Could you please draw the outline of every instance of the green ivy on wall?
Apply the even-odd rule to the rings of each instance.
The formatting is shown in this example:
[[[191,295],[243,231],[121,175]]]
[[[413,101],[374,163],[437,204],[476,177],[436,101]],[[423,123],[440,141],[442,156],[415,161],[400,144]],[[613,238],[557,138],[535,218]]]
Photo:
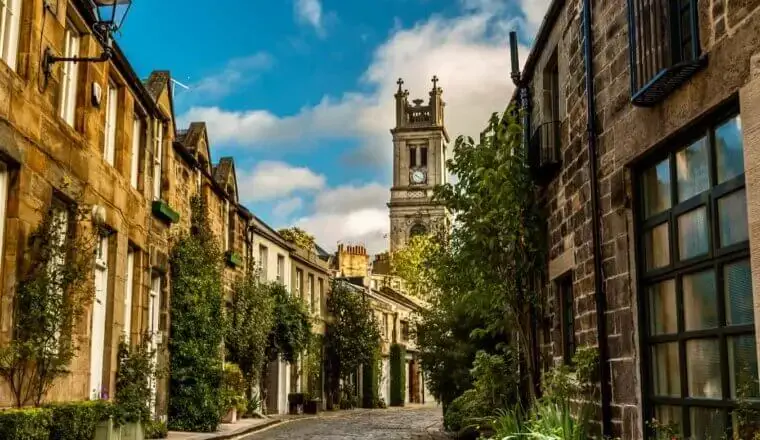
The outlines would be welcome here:
[[[390,403],[391,406],[404,406],[406,391],[406,375],[405,368],[406,350],[404,346],[400,344],[393,344],[390,349],[390,378],[391,382]]]
[[[379,347],[373,351],[372,359],[367,363],[362,366],[362,407],[371,409],[379,407],[379,383],[380,375],[379,371],[381,367],[380,352]]]
[[[192,215],[191,220],[191,231],[180,236],[172,250],[171,281],[171,318],[169,345],[170,357],[169,428],[173,430],[203,432],[212,432],[216,430],[221,418],[221,393],[223,372],[221,347],[223,342],[225,325],[220,325],[224,322],[222,282],[222,255],[216,238],[211,231],[208,222],[205,203],[200,197],[194,196],[191,200]]]

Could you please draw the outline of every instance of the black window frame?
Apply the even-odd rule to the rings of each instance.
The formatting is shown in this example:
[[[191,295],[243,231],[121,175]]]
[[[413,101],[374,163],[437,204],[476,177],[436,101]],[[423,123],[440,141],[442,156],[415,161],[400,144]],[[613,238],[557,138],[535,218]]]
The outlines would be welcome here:
[[[577,347],[575,331],[575,313],[573,283],[573,278],[572,273],[567,273],[555,281],[558,293],[558,301],[559,301],[561,345],[563,360],[566,365],[572,365],[572,361],[576,351]]]
[[[751,335],[756,337],[755,323],[727,326],[723,267],[730,264],[750,260],[749,240],[721,247],[718,202],[724,197],[746,189],[746,164],[743,173],[718,184],[715,135],[716,129],[736,117],[741,117],[738,105],[732,102],[712,114],[694,123],[692,128],[676,135],[674,140],[665,142],[669,147],[650,156],[634,167],[634,216],[637,235],[636,244],[639,332],[641,338],[640,351],[640,366],[644,431],[649,430],[645,422],[655,418],[654,407],[659,405],[678,407],[681,411],[682,435],[687,439],[691,434],[690,408],[719,409],[728,434],[732,433],[732,412],[740,405],[731,395],[728,342],[730,337]],[[689,397],[686,346],[686,341],[716,338],[719,342],[721,398]],[[719,326],[709,329],[685,330],[682,277],[710,270],[714,272]],[[676,163],[676,154],[703,138],[707,139],[707,156],[710,185],[707,189],[679,203]],[[654,344],[673,342],[678,343],[679,373],[681,380],[680,397],[655,396],[654,392],[651,350]],[[668,280],[674,280],[676,293],[677,331],[673,334],[651,335],[649,287]],[[679,216],[705,206],[708,235],[708,250],[706,254],[680,261],[677,223]],[[645,171],[669,158],[670,193],[671,207],[645,219],[646,211],[642,177]],[[663,224],[668,224],[670,261],[667,266],[646,270],[646,232]],[[760,410],[760,399],[752,398],[750,406]]]

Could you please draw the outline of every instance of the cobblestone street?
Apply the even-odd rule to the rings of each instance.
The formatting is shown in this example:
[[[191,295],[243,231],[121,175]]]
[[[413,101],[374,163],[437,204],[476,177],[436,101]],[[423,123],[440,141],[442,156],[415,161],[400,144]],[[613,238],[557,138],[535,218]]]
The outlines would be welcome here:
[[[414,440],[443,439],[448,438],[441,433],[442,416],[440,408],[432,406],[422,407],[368,411],[360,410],[335,415],[329,414],[313,419],[291,421],[262,432],[251,434],[243,439],[248,440],[298,440],[302,439],[319,440],[342,440],[346,439],[387,440]]]

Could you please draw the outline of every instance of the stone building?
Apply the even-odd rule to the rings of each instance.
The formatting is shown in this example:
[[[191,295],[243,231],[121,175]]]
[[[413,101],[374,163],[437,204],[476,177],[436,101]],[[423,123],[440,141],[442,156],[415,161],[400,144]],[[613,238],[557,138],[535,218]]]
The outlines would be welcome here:
[[[99,238],[94,276],[96,301],[89,306],[77,330],[82,338],[81,348],[71,367],[71,374],[57,382],[47,400],[75,400],[113,396],[115,384],[117,346],[122,335],[134,340],[148,330],[159,336],[166,329],[165,310],[168,289],[167,274],[168,239],[176,216],[165,203],[165,179],[171,158],[168,153],[174,133],[171,103],[153,93],[142,83],[116,44],[113,59],[102,63],[55,62],[47,73],[41,63],[44,51],[67,56],[98,57],[102,50],[91,30],[94,18],[82,1],[49,3],[41,0],[17,0],[3,3],[5,21],[0,26],[0,156],[0,241],[2,245],[1,272],[0,344],[11,338],[14,290],[28,237],[50,206],[57,206],[58,215],[70,216],[76,202],[94,206],[92,221],[101,223],[107,233]],[[0,405],[9,405],[9,391],[2,385]],[[161,337],[151,340],[160,350]]]
[[[409,91],[402,89],[403,79],[398,81],[399,88],[395,95],[396,109],[396,126],[391,131],[393,138],[393,185],[391,189],[390,210],[390,248],[392,252],[404,246],[412,236],[428,234],[448,224],[447,212],[442,205],[435,203],[432,199],[434,186],[446,184],[447,176],[445,169],[446,153],[449,137],[445,127],[444,111],[445,105],[442,99],[442,90],[438,85],[438,78],[434,77],[428,105],[422,105],[423,99],[413,99],[413,105],[408,102]]]
[[[522,72],[512,75],[519,87],[514,100],[528,109],[527,131],[532,165],[548,217],[548,278],[545,287],[553,315],[538,329],[546,366],[569,361],[578,345],[598,346],[601,360],[599,421],[605,434],[624,439],[651,438],[647,421],[674,423],[685,438],[718,438],[737,424],[737,409],[742,399],[758,395],[757,325],[760,321],[760,187],[758,183],[760,158],[760,1],[705,0],[699,1],[553,0]],[[745,430],[739,438],[752,438]]]

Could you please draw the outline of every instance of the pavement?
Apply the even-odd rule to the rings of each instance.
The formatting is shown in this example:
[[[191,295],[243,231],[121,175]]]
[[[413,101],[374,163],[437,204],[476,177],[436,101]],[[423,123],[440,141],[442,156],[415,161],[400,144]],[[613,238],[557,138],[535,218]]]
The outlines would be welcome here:
[[[371,440],[435,440],[448,438],[443,432],[441,407],[432,406],[414,405],[401,408],[392,408],[385,410],[360,410],[329,413],[312,418],[285,420],[281,423],[241,437],[241,440],[352,440],[356,439]]]
[[[436,440],[449,438],[443,434],[441,408],[431,405],[410,405],[402,408],[391,408],[383,410],[370,410],[360,409],[345,411],[325,412],[315,416],[277,416],[260,419],[243,419],[234,424],[223,424],[216,433],[192,433],[170,432],[167,440],[297,440],[301,439],[320,440],[348,440],[352,439],[381,440]]]

